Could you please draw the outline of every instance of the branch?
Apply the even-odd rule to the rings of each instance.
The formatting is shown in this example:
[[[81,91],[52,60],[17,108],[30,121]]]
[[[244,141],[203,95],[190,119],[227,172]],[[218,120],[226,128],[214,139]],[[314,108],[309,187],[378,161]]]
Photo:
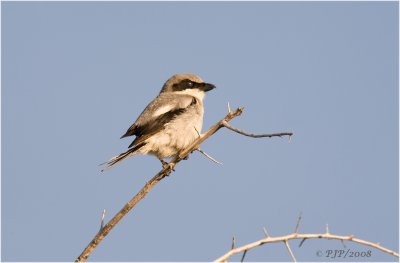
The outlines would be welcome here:
[[[303,241],[307,239],[334,239],[344,241],[351,241],[357,243],[375,248],[384,252],[392,255],[399,258],[399,254],[393,251],[374,243],[360,239],[356,238],[352,235],[348,236],[344,236],[334,235],[328,232],[321,234],[302,234],[294,233],[289,235],[277,237],[267,237],[258,241],[233,249],[226,253],[226,254],[215,260],[215,262],[224,262],[228,260],[232,256],[239,253],[250,250],[256,247],[260,246],[264,244],[271,243],[284,242],[288,249],[291,253],[292,259],[295,261],[294,255],[293,254],[288,246],[288,240],[297,239],[302,239]]]
[[[234,111],[230,111],[224,118],[214,125],[206,132],[198,138],[188,147],[184,150],[177,156],[157,174],[148,182],[145,185],[131,200],[127,202],[123,208],[100,230],[88,245],[78,257],[74,262],[81,262],[86,261],[91,254],[94,250],[99,244],[118,223],[139,201],[141,201],[154,186],[165,177],[170,175],[174,168],[179,162],[187,157],[191,153],[195,150],[199,149],[199,146],[208,138],[218,131],[221,127],[227,127],[228,122],[234,118],[242,114],[244,108],[240,107]],[[230,126],[229,125],[230,129],[237,129]],[[263,137],[273,137],[271,136],[260,136]],[[281,135],[286,135],[286,133]]]
[[[290,139],[293,134],[294,133],[281,133],[263,134],[251,134],[236,128],[232,126],[227,122],[223,122],[222,125],[227,128],[233,131],[242,135],[254,138],[263,138],[267,137],[271,138],[272,137],[276,137],[289,136]]]

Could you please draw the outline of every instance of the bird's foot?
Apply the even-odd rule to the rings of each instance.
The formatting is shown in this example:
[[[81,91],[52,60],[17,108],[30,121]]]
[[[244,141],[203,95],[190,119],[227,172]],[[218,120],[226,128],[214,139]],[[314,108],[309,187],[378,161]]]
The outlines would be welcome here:
[[[167,162],[161,159],[160,160],[162,164],[163,169],[167,169],[170,168],[170,164]],[[173,169],[171,170],[175,172],[175,170]]]

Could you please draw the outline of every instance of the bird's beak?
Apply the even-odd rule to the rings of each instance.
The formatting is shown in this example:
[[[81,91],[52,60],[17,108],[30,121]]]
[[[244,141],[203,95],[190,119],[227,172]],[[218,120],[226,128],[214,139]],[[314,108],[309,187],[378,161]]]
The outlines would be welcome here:
[[[216,86],[212,84],[208,83],[201,83],[200,87],[199,88],[205,92],[207,92],[215,88],[216,88]]]

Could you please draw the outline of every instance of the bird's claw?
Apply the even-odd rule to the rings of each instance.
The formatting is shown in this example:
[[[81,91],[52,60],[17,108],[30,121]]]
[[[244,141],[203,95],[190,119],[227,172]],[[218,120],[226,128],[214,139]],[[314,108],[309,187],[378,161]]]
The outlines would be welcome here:
[[[170,169],[171,168],[171,164],[163,160],[160,160],[162,164],[163,169]],[[175,172],[175,170],[173,167],[172,170],[173,171]]]

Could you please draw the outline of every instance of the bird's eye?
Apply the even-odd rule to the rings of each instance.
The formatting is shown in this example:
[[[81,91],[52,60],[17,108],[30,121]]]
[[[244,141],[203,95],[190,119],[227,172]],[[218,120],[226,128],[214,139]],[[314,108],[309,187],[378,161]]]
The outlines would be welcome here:
[[[190,81],[186,84],[190,87],[193,87],[194,86],[193,82]]]

